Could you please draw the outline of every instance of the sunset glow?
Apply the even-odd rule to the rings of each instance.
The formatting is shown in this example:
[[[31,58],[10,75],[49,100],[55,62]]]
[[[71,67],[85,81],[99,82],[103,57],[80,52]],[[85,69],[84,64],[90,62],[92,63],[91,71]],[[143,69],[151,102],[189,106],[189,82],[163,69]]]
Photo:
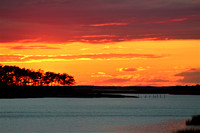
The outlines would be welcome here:
[[[129,0],[109,1],[89,0],[76,0],[72,1],[64,0],[9,0],[0,2],[0,64],[5,65],[14,65],[36,70],[41,69],[45,71],[52,71],[58,73],[68,73],[74,76],[77,85],[118,85],[122,86],[137,85],[169,86],[174,85],[194,85],[200,83],[200,29],[199,25],[200,19],[200,1],[192,0],[178,0],[174,1],[154,0],[135,1]]]

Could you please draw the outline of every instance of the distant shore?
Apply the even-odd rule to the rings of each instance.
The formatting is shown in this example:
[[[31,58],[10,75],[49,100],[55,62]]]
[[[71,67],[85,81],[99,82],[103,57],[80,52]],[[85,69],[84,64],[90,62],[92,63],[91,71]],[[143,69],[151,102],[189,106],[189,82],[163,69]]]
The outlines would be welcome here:
[[[137,98],[137,96],[133,96],[123,95],[121,94],[166,94],[187,95],[200,95],[200,86],[175,86],[163,87],[143,86],[128,86],[124,87],[116,86],[1,86],[0,89],[0,98],[37,98],[50,97],[71,98],[123,98]]]

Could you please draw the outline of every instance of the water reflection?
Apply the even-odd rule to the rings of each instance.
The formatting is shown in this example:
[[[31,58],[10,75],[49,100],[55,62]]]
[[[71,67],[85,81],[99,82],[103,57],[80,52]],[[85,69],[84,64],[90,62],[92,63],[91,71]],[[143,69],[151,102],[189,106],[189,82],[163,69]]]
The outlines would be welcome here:
[[[199,104],[200,98],[199,96],[188,96],[166,95],[165,98],[99,98],[60,98],[16,99],[0,99],[0,131],[4,133],[22,132],[31,133],[39,132],[46,133],[64,133],[68,132],[75,133],[84,133],[88,132],[97,133],[110,133],[114,132],[121,133],[160,133],[165,133],[186,127],[184,121],[192,117],[190,116],[200,114],[200,108]]]

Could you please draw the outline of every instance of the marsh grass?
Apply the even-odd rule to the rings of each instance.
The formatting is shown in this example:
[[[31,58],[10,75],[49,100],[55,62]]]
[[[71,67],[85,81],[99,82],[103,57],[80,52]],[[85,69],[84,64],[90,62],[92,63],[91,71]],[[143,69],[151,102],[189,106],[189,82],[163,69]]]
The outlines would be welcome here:
[[[172,133],[200,133],[200,129],[183,129],[179,130]]]
[[[187,120],[186,123],[187,126],[200,126],[200,115],[195,115],[197,116],[193,116],[191,120]],[[197,129],[191,128],[189,129],[183,129],[173,132],[174,133],[200,133],[200,129]]]
[[[195,115],[197,116],[193,116],[191,120],[187,120],[186,123],[186,125],[200,125],[200,115]]]

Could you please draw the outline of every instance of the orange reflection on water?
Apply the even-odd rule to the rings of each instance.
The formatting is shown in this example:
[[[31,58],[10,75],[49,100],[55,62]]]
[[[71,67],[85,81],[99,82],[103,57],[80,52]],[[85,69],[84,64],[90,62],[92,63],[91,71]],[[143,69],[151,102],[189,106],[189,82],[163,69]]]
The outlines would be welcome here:
[[[186,128],[185,121],[186,120],[168,120],[164,121],[164,120],[159,123],[150,124],[138,125],[126,125],[120,126],[114,127],[116,126],[108,127],[104,128],[104,130],[110,130],[112,132],[114,131],[118,133],[170,133],[181,129],[185,129]]]

